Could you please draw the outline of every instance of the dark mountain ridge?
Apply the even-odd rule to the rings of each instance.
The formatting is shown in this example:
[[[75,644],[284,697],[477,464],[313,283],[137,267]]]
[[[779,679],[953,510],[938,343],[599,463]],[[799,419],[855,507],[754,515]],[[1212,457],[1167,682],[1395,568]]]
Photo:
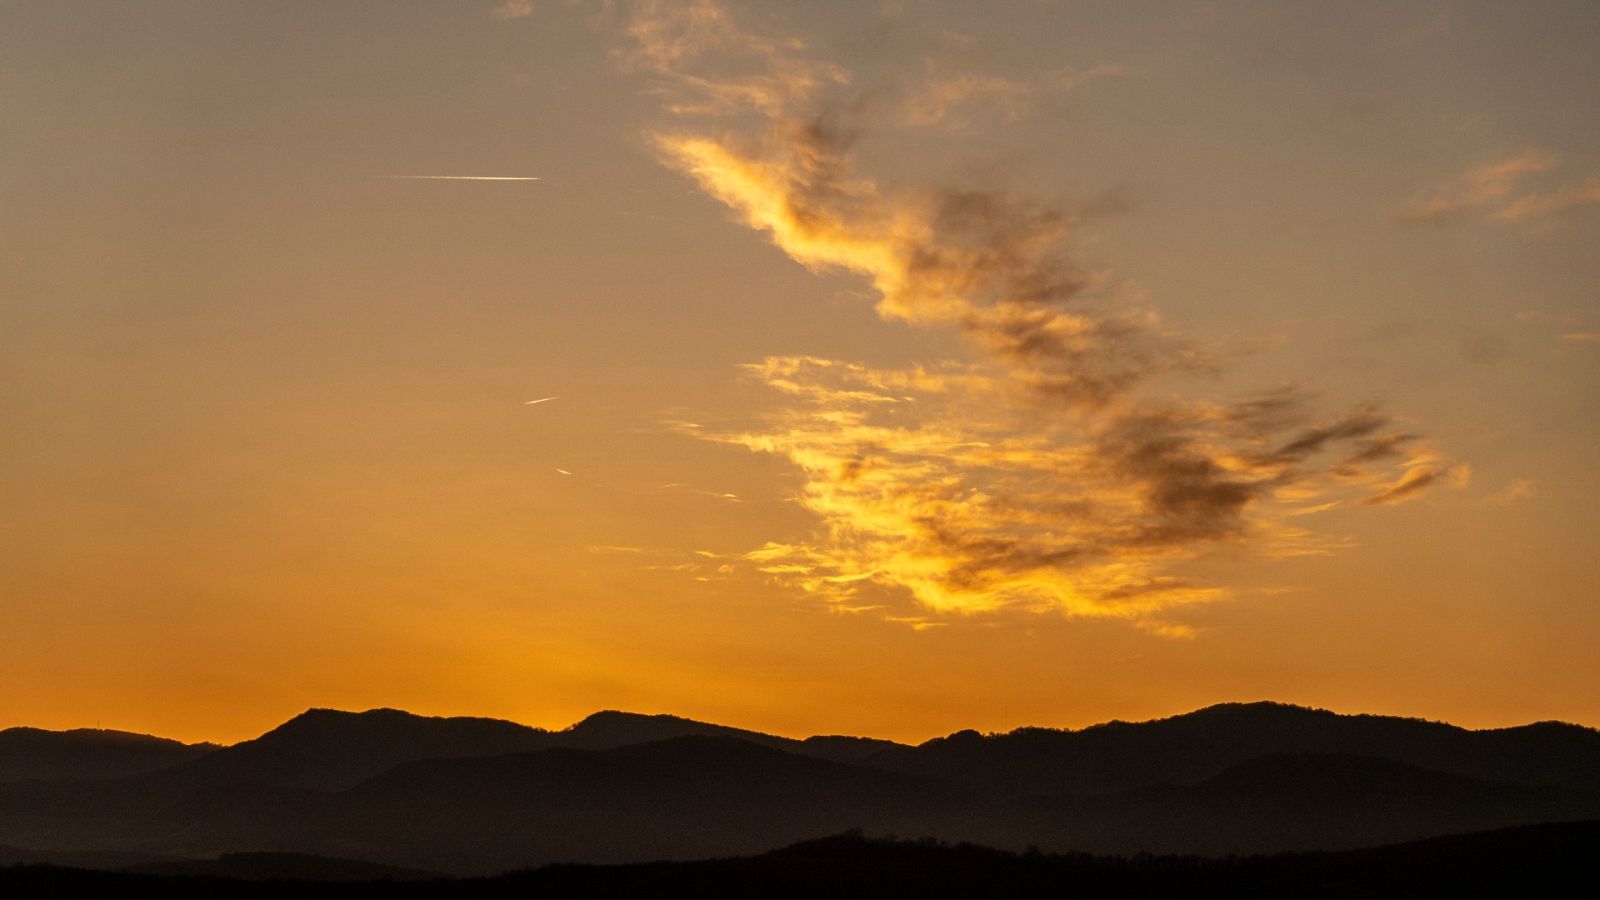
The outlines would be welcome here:
[[[645,715],[613,710],[605,710],[593,714],[565,730],[554,734],[559,745],[587,749],[603,749],[694,735],[734,737],[750,742],[798,754],[842,761],[864,761],[881,752],[910,748],[896,742],[873,738],[831,735],[798,739],[776,736],[750,730],[706,723],[670,715]]]
[[[217,749],[214,744],[187,744],[168,739],[120,731],[89,728],[55,731],[24,727],[0,729],[0,783],[38,779],[110,778],[164,769],[185,761],[203,756]]]
[[[312,708],[255,739],[228,746],[188,745],[149,736],[85,730],[52,733],[22,727],[0,731],[0,781],[21,779],[7,776],[6,747],[30,743],[48,750],[35,753],[29,778],[109,777],[162,770],[197,785],[246,781],[322,789],[347,787],[401,763],[420,759],[485,756],[558,747],[597,750],[696,735],[731,737],[788,752],[1017,793],[1110,792],[1146,784],[1189,784],[1257,756],[1288,752],[1361,754],[1494,781],[1579,787],[1600,792],[1600,730],[1556,722],[1475,731],[1419,719],[1340,713],[1270,702],[1220,704],[1168,718],[1136,723],[1114,721],[1075,730],[1032,727],[985,735],[968,729],[912,746],[871,738],[823,735],[797,739],[668,715],[646,715],[605,709],[557,732],[490,718],[421,716],[389,708],[355,712]],[[75,764],[70,748],[82,745],[137,759],[118,768]]]
[[[1276,753],[1335,753],[1370,756],[1486,780],[1600,791],[1600,731],[1561,723],[1543,723],[1513,728],[1472,731],[1443,723],[1385,716],[1351,715],[1268,702],[1217,705],[1170,718],[1139,723],[1111,722],[1078,730],[1027,728],[1004,734],[982,735],[971,730],[928,741],[909,752],[892,752],[872,758],[875,765],[912,774],[960,781],[991,790],[1014,793],[1090,793],[1116,791],[1148,784],[1191,784],[1253,758]]]
[[[863,760],[885,750],[906,748],[893,742],[866,738],[827,736],[800,740],[668,715],[647,715],[608,710],[598,712],[563,730],[551,731],[497,719],[468,717],[427,717],[385,707],[356,713],[315,707],[256,738],[196,755],[152,777],[157,780],[188,788],[247,783],[318,790],[344,789],[401,764],[421,760],[492,756],[554,748],[601,750],[691,736],[713,736],[733,738],[803,756],[850,761]]]
[[[1350,847],[1508,825],[1600,817],[1600,732],[1552,723],[1478,732],[1421,720],[1337,714],[1277,704],[1227,704],[1147,723],[1109,723],[1079,730],[1021,729],[1005,734],[958,733],[914,746],[840,736],[800,740],[673,717],[602,711],[558,732],[493,719],[421,717],[389,708],[358,713],[313,709],[252,740],[187,758],[161,769],[92,780],[0,783],[0,843],[36,851],[190,858],[265,851],[347,858],[416,869],[478,875],[554,861],[613,863],[748,853],[852,828],[971,841],[1001,848],[1219,854]]]
[[[470,717],[424,717],[386,707],[357,713],[315,708],[297,716],[257,738],[232,745],[163,772],[161,778],[181,786],[194,787],[235,783],[256,783],[287,787],[329,790],[350,786],[404,762],[422,759],[493,755],[541,748],[550,744],[551,732],[502,720]]]

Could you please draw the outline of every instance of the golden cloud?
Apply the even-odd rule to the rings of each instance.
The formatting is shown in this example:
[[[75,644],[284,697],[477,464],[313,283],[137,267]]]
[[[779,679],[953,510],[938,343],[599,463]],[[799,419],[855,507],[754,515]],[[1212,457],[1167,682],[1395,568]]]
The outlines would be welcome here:
[[[895,369],[809,357],[776,357],[746,368],[784,401],[752,427],[693,435],[784,457],[803,475],[797,501],[818,517],[819,529],[808,542],[771,543],[741,555],[743,564],[850,609],[868,584],[905,592],[932,615],[1016,609],[1129,619],[1161,633],[1185,633],[1156,615],[1164,609],[1215,599],[1221,590],[1173,575],[1177,564],[1224,546],[1270,558],[1324,552],[1339,544],[1290,522],[1346,503],[1381,505],[1409,500],[1456,470],[1376,409],[1365,408],[1329,422],[1315,422],[1308,394],[1291,389],[1226,403],[1156,397],[1151,385],[1174,372],[1215,368],[1214,361],[1162,327],[1154,313],[1109,301],[1099,283],[1064,262],[1071,217],[997,190],[890,187],[860,172],[852,147],[865,123],[842,127],[840,110],[861,108],[829,95],[851,81],[841,69],[806,57],[802,42],[748,34],[718,6],[703,1],[684,8],[642,4],[633,19],[631,62],[669,85],[675,125],[652,136],[663,158],[803,266],[856,273],[873,284],[883,318],[961,332],[973,352],[968,362]],[[1530,156],[1484,174],[1473,190],[1491,193],[1545,161]],[[719,128],[686,124],[709,114]]]
[[[844,605],[867,583],[902,588],[935,613],[967,613],[1009,608],[1150,621],[1160,609],[1217,598],[1221,591],[1171,576],[1169,567],[1223,545],[1268,558],[1327,552],[1339,544],[1290,523],[1290,519],[1351,501],[1390,503],[1412,496],[1445,471],[1379,414],[1367,410],[1321,426],[1295,429],[1269,397],[1227,407],[1130,405],[1113,415],[1099,409],[1040,420],[1037,395],[1014,389],[1003,369],[986,363],[945,370],[883,370],[831,360],[797,357],[769,359],[746,370],[791,400],[751,430],[697,435],[789,459],[804,476],[798,500],[823,526],[810,543],[770,544],[742,555],[757,570]]]

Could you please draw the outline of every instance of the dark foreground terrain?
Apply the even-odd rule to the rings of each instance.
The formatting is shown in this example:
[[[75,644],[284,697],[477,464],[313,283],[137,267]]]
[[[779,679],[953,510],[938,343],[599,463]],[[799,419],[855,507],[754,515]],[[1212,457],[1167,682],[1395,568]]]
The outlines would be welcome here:
[[[1130,898],[1185,897],[1294,897],[1299,898],[1580,896],[1591,886],[1600,852],[1600,820],[1507,829],[1361,850],[1233,858],[1158,856],[1110,857],[1081,854],[1011,853],[977,846],[865,838],[853,833],[811,841],[750,857],[691,862],[665,862],[604,866],[556,865],[489,878],[443,879],[405,871],[374,872],[370,864],[282,854],[262,854],[189,863],[190,876],[36,866],[0,867],[0,895],[9,898],[317,898],[321,897],[446,898],[645,896],[839,897],[844,896]]]
[[[255,739],[222,748],[105,731],[0,730],[0,865],[31,863],[104,869],[143,865],[179,873],[226,855],[237,865],[312,858],[361,860],[379,872],[418,870],[457,877],[486,876],[561,863],[602,865],[747,857],[856,829],[869,836],[908,835],[1023,852],[1224,856],[1347,850],[1545,823],[1600,820],[1600,731],[1555,722],[1477,731],[1413,719],[1345,715],[1278,704],[1224,704],[1163,720],[1066,730],[1032,728],[987,735],[967,730],[912,746],[865,738],[822,736],[799,740],[667,716],[604,712],[557,732],[492,719],[422,717],[394,710],[307,712]]]

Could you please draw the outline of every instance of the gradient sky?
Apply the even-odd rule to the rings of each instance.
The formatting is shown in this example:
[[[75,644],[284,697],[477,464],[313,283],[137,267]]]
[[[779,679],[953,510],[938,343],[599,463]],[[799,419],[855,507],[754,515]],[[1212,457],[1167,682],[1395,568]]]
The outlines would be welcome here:
[[[599,708],[668,712],[786,734],[847,731],[915,741],[951,731],[1148,718],[1220,701],[1266,699],[1491,726],[1554,718],[1600,725],[1600,477],[1600,116],[1600,6],[1592,3],[628,3],[0,3],[0,623],[0,725],[102,726],[226,742],[251,736],[311,705],[485,715],[559,727]]]

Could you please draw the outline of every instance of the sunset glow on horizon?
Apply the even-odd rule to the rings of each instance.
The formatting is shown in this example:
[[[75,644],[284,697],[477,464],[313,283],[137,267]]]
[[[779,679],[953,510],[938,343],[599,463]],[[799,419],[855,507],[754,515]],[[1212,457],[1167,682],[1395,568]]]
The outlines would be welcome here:
[[[487,716],[561,728],[603,708],[679,715],[786,735],[861,734],[915,742],[951,732],[1164,717],[1218,702],[1268,700],[1491,727],[1555,718],[1600,727],[1600,576],[1591,559],[1599,523],[1600,121],[1586,112],[1600,84],[1590,4],[1005,4],[782,4],[756,0],[541,4],[170,4],[138,9],[85,0],[0,13],[0,81],[24,130],[5,147],[0,362],[0,609],[13,640],[0,659],[0,726],[106,727],[223,743],[251,737],[311,706]]]

